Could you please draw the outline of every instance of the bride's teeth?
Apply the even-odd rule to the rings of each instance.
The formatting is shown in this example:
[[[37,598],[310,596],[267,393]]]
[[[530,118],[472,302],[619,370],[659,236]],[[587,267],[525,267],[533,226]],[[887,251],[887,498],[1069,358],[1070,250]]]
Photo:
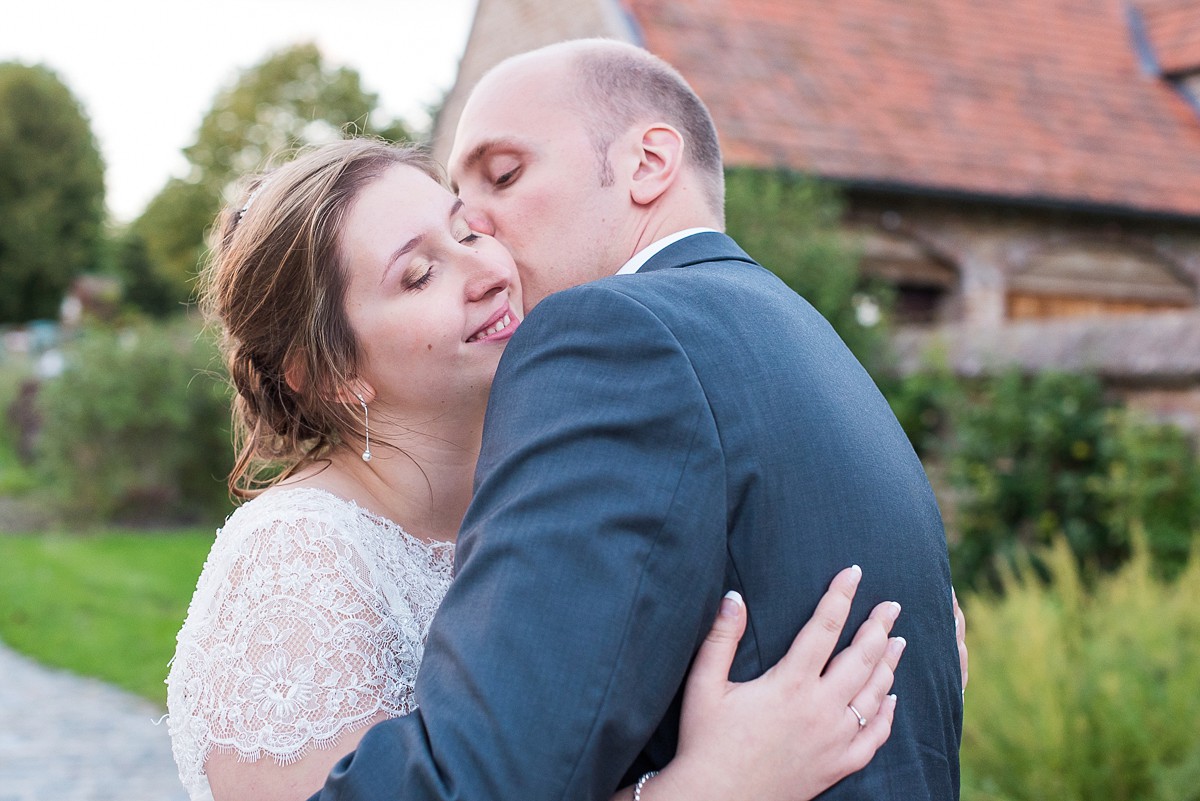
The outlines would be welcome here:
[[[470,338],[469,342],[473,342],[494,334],[508,327],[511,323],[512,319],[510,314],[506,314],[503,318],[492,326]]]

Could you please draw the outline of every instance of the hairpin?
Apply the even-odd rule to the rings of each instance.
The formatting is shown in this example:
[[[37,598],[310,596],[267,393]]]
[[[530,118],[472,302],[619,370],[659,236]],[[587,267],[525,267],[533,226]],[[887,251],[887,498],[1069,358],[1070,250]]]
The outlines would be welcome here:
[[[262,187],[261,182],[255,189],[250,192],[245,204],[238,213],[238,222],[240,223],[245,214],[250,208]]]

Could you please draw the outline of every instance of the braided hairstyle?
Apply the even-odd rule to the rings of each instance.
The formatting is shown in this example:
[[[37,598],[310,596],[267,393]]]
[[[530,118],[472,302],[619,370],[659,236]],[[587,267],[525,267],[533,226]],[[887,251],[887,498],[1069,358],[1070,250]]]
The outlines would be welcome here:
[[[219,332],[221,349],[235,395],[232,409],[237,460],[227,479],[231,493],[239,499],[249,499],[301,466],[321,458],[344,441],[361,440],[361,416],[343,401],[357,370],[360,350],[343,308],[348,276],[339,240],[347,216],[360,191],[396,164],[413,167],[446,185],[439,165],[422,150],[368,138],[352,138],[302,150],[296,158],[249,181],[247,200],[224,209],[216,220],[210,258],[201,276],[201,306]]]

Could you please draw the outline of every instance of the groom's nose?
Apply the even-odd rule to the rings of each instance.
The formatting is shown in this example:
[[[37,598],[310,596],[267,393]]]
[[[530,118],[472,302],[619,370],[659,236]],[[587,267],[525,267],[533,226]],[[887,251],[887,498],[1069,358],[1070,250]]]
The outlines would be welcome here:
[[[468,204],[465,207],[465,220],[472,231],[489,236],[495,236],[496,229],[494,224],[489,215],[479,208]]]

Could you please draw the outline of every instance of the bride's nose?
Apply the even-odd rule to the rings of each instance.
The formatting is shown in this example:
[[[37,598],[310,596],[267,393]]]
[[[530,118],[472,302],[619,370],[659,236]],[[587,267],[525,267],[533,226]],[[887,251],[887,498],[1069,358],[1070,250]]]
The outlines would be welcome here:
[[[475,301],[486,299],[492,295],[509,287],[513,279],[512,270],[503,264],[477,254],[471,261],[471,265],[467,280],[466,291],[468,300]]]

